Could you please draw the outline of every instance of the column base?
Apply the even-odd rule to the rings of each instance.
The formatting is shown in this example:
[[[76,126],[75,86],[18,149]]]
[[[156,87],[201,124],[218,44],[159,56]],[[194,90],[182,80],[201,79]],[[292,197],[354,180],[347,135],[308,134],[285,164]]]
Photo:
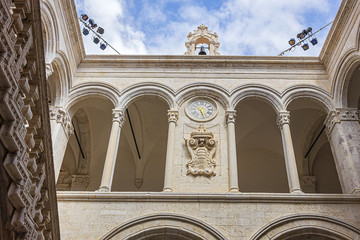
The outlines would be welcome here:
[[[239,189],[237,188],[231,188],[229,192],[232,193],[240,193]]]
[[[100,188],[94,192],[110,192],[110,188],[106,186],[100,186]]]
[[[296,190],[292,190],[291,193],[292,194],[305,194],[302,190],[298,189],[294,189]]]
[[[163,192],[172,192],[174,191],[170,188],[165,188],[164,187]]]

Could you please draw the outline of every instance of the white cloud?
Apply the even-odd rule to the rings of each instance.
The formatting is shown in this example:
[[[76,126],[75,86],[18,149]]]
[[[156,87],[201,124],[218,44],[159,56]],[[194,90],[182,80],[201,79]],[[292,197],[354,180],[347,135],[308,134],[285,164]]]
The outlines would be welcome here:
[[[128,2],[133,7],[138,7],[140,14],[136,17],[129,15],[129,7],[124,0],[107,0],[105,4],[95,0],[84,0],[81,7],[81,2],[77,2],[77,6],[84,9],[90,16],[97,20],[106,29],[105,39],[123,54],[175,54],[182,55],[185,50],[185,44],[187,34],[197,28],[200,24],[204,24],[219,35],[219,41],[221,45],[219,50],[222,55],[276,55],[289,47],[287,42],[290,37],[295,37],[298,32],[310,25],[316,30],[326,24],[334,15],[330,10],[330,0],[305,0],[299,1],[277,0],[229,0],[223,1],[219,9],[211,10],[193,0],[180,1],[182,6],[177,9],[167,9],[167,1],[159,0],[156,4],[149,0],[143,0],[138,6],[133,2]],[[325,40],[329,26],[325,31],[317,34],[319,45],[311,48],[306,52],[299,48],[294,52],[285,55],[318,55]],[[84,36],[87,54],[112,53],[108,51],[102,52],[88,38]],[[168,13],[176,14],[176,17],[168,16]],[[171,2],[179,2],[179,0],[174,0]]]

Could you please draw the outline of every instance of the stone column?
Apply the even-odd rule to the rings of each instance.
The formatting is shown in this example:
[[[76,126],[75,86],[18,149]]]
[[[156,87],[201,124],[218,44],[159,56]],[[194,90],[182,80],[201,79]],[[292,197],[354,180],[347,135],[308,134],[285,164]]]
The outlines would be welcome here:
[[[326,127],[326,133],[329,140],[340,182],[342,187],[343,193],[350,194],[360,194],[360,136],[359,113],[358,109],[350,108],[339,108],[334,111],[330,111],[325,121]]]
[[[114,109],[113,112],[113,118],[111,131],[107,150],[104,166],[102,178],[100,188],[96,191],[103,192],[108,192],[112,189],[111,188],[114,172],[120,138],[121,129],[125,122],[124,111],[122,110]]]
[[[68,141],[70,137],[73,132],[73,128],[72,126],[70,117],[67,111],[63,108],[59,106],[50,106],[49,110],[50,116],[51,129],[52,141],[53,151],[54,167],[55,181],[57,181],[60,171]]]
[[[226,112],[226,116],[228,135],[228,158],[229,180],[229,191],[232,192],[239,192],[238,183],[237,163],[236,146],[235,125],[235,121],[236,111],[234,110],[227,110]]]
[[[278,116],[277,123],[278,127],[280,128],[282,139],[286,168],[289,187],[290,193],[303,193],[301,189],[296,162],[294,151],[291,134],[290,129],[290,113],[287,111],[281,111]]]
[[[172,180],[173,168],[174,158],[175,140],[176,123],[178,119],[178,111],[176,110],[168,110],[168,120],[169,124],[168,129],[168,138],[167,143],[166,162],[165,169],[164,186],[163,191],[169,192],[173,192],[172,186]]]

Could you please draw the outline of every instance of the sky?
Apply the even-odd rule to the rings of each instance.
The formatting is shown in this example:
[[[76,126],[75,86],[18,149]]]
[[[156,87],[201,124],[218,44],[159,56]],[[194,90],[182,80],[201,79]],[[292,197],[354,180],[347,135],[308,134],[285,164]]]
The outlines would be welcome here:
[[[91,18],[95,20],[97,24],[105,29],[104,39],[122,54],[161,55],[183,55],[186,50],[185,45],[188,33],[193,31],[203,23],[210,31],[218,33],[220,45],[219,51],[221,55],[248,55],[275,56],[290,47],[288,43],[290,38],[296,38],[297,33],[308,27],[312,27],[314,32],[334,20],[342,0],[301,0],[295,1],[281,0],[139,0],[75,0],[78,15],[85,13]],[[319,42],[315,47],[310,44],[310,49],[305,51],[299,46],[294,51],[285,53],[285,56],[318,56],[331,25],[315,35]],[[92,42],[92,35],[83,36],[86,54],[117,54],[108,46],[104,51]]]

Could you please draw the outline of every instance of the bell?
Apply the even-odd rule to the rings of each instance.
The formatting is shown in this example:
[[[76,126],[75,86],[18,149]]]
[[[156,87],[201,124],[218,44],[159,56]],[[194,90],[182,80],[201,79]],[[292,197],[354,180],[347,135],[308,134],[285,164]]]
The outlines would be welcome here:
[[[201,46],[200,49],[200,53],[199,51],[198,55],[207,55],[205,51],[205,50],[204,46]]]

